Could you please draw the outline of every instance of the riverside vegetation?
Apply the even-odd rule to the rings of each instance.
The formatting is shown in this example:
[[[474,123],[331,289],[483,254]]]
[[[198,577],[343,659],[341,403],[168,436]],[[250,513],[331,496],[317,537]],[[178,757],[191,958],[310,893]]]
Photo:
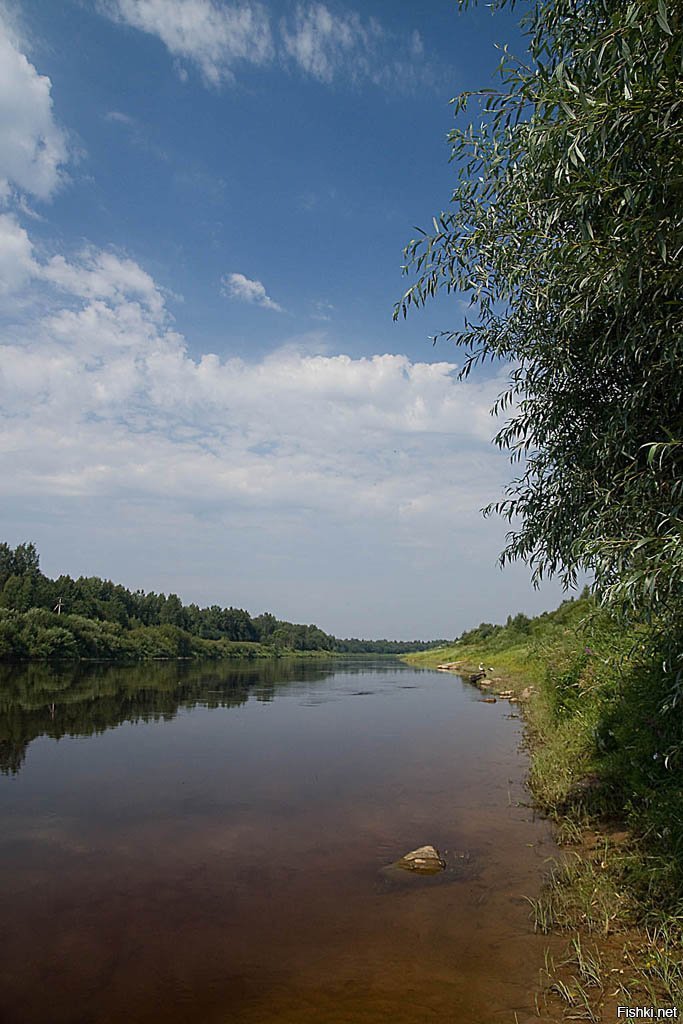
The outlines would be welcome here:
[[[481,627],[448,649],[421,660],[493,665],[509,688],[536,687],[526,707],[532,756],[531,784],[537,800],[558,822],[560,838],[583,841],[583,855],[564,859],[535,911],[538,928],[583,926],[594,933],[641,928],[606,975],[578,937],[566,958],[573,980],[559,976],[550,983],[572,1018],[598,1019],[588,989],[615,991],[633,975],[632,995],[681,1005],[681,959],[683,824],[683,117],[683,7],[672,0],[531,0],[521,23],[529,47],[520,60],[503,48],[499,87],[455,99],[456,126],[449,135],[455,180],[448,208],[405,247],[405,272],[415,279],[394,309],[396,318],[426,304],[442,290],[470,304],[462,324],[437,336],[464,350],[463,378],[496,360],[509,374],[494,410],[501,416],[495,442],[521,470],[486,512],[505,516],[511,527],[501,561],[525,560],[535,581],[555,575],[571,588],[587,574],[595,594],[530,623],[518,618],[502,628]],[[490,8],[517,8],[513,0],[492,0]],[[465,112],[475,105],[476,117],[468,123]]]
[[[286,654],[395,654],[424,649],[442,642],[341,639],[326,633],[315,625],[293,624],[266,613],[253,617],[245,610],[231,607],[184,605],[178,596],[131,590],[98,577],[73,578],[65,574],[53,581],[40,571],[38,551],[31,542],[12,547],[0,542],[0,660],[38,659],[43,660],[141,660],[157,658],[242,658],[271,657]]]
[[[478,683],[489,693],[508,693],[523,708],[530,759],[529,783],[536,804],[554,821],[557,840],[568,852],[554,867],[540,899],[531,904],[536,928],[544,932],[559,930],[572,934],[564,964],[547,965],[546,992],[555,994],[575,1011],[583,1007],[585,1019],[598,1020],[609,996],[623,1003],[645,1003],[663,1007],[683,1006],[683,780],[678,759],[683,736],[680,707],[671,708],[670,682],[662,668],[661,638],[653,625],[624,626],[585,592],[579,599],[566,601],[556,610],[531,619],[521,613],[500,626],[487,623],[464,633],[454,644],[404,657],[412,664],[433,667],[448,662],[465,676],[484,664],[487,676]]]

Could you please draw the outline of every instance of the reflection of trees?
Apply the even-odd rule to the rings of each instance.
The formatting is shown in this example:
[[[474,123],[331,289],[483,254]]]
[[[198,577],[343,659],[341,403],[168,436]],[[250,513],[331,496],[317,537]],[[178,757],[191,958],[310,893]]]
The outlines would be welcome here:
[[[87,736],[113,728],[124,722],[167,720],[174,718],[179,709],[199,705],[211,708],[228,708],[243,705],[251,695],[261,703],[273,700],[279,688],[292,681],[318,681],[333,673],[316,662],[281,659],[276,661],[240,662],[185,662],[141,663],[129,666],[39,663],[0,665],[0,772],[17,773],[24,760],[29,742],[42,735],[55,739],[67,736]]]

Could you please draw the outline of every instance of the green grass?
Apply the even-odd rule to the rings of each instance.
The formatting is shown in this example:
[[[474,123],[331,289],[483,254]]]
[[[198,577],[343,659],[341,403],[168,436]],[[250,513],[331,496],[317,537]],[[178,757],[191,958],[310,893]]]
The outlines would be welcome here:
[[[547,1005],[549,998],[561,1004],[564,1020],[588,1020],[596,1023],[602,1020],[601,1013],[607,975],[607,971],[600,952],[596,947],[587,947],[578,934],[573,937],[563,959],[558,962],[547,952],[542,976],[545,980],[543,994]]]

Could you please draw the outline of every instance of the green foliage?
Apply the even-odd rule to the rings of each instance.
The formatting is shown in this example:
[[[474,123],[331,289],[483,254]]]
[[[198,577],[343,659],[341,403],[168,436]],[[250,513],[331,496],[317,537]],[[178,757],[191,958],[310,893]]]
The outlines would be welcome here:
[[[8,544],[0,544],[0,659],[126,659],[253,657],[291,651],[341,653],[401,653],[411,650],[423,650],[442,641],[422,642],[339,640],[313,624],[306,625],[284,622],[268,612],[254,618],[244,609],[214,605],[203,609],[194,604],[184,606],[178,596],[135,591],[96,577],[50,579],[39,572],[39,557],[34,544],[22,544],[13,550]]]
[[[450,135],[456,178],[451,207],[406,247],[407,267],[417,278],[396,308],[397,316],[443,289],[470,297],[470,311],[463,329],[443,333],[468,353],[462,375],[488,360],[501,359],[510,365],[509,382],[495,409],[511,414],[496,436],[497,444],[523,463],[523,470],[494,508],[515,525],[501,559],[527,559],[536,579],[557,572],[571,585],[582,570],[594,573],[600,591],[608,600],[637,614],[680,618],[683,592],[683,161],[683,13],[679,4],[650,0],[536,0],[525,22],[530,48],[524,62],[503,53],[500,89],[459,96],[454,102],[459,116],[474,99],[481,106],[478,122],[456,127]],[[671,669],[681,650],[667,654]]]
[[[13,549],[3,541],[0,545],[0,588],[4,587],[10,576],[22,577],[39,572],[39,556],[34,544],[30,543],[22,544]]]

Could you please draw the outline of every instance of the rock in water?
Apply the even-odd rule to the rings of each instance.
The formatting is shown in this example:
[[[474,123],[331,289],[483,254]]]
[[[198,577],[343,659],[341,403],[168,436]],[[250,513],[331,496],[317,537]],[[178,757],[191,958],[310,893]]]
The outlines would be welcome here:
[[[438,851],[431,845],[426,845],[408,853],[395,862],[395,866],[402,869],[423,874],[434,874],[445,869],[445,863],[442,859]]]

